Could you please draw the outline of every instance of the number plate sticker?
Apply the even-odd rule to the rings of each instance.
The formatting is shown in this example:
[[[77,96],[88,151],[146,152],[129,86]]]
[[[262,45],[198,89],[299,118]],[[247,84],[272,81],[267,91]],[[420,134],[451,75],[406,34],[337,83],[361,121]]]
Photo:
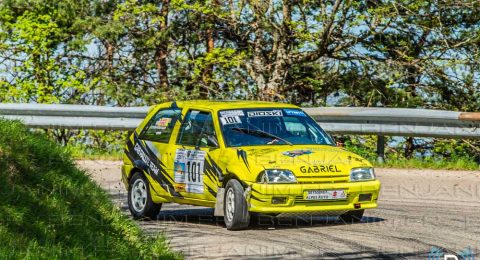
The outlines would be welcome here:
[[[206,152],[201,150],[197,150],[177,149],[174,164],[174,179],[176,183],[185,183],[185,191],[189,193],[196,193],[200,194],[204,193],[204,183],[203,179],[204,175],[204,164]]]
[[[304,196],[306,200],[329,200],[346,199],[346,194],[345,190],[309,190],[305,192]]]

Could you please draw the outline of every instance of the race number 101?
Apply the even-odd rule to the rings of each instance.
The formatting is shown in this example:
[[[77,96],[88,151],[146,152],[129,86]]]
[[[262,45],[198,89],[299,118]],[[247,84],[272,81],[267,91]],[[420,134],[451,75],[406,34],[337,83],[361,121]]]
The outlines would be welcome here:
[[[188,161],[186,165],[187,167],[187,171],[188,181],[191,182],[200,182],[201,168],[200,162],[190,161]]]

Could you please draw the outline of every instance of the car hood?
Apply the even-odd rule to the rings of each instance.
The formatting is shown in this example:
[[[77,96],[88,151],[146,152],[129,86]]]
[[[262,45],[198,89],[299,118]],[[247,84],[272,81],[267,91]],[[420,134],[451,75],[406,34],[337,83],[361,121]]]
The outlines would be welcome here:
[[[268,146],[229,148],[235,150],[237,160],[244,164],[251,173],[258,173],[266,169],[287,169],[292,171],[298,177],[304,177],[308,178],[318,176],[328,176],[332,177],[339,176],[347,176],[352,168],[361,167],[373,167],[370,163],[360,156],[338,147],[323,145],[282,145]]]

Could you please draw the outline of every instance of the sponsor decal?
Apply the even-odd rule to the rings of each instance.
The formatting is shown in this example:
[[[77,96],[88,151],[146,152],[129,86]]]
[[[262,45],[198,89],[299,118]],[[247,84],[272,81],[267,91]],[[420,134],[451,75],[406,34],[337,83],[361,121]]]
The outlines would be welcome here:
[[[157,121],[156,125],[158,129],[162,129],[162,130],[167,128],[167,127],[172,120],[171,118],[162,118]]]
[[[297,116],[306,117],[306,115],[302,110],[294,109],[284,109],[285,114],[291,116]]]
[[[281,153],[284,155],[291,157],[301,156],[302,155],[314,153],[310,150],[294,150],[292,151],[288,151]]]
[[[244,112],[241,110],[227,110],[223,111],[220,111],[220,115],[223,117],[224,116],[244,116]]]
[[[185,192],[185,184],[175,184],[174,187],[176,192]]]
[[[222,125],[235,124],[241,124],[241,120],[239,116],[224,116],[219,118],[222,124]]]
[[[136,143],[134,147],[134,149],[137,154],[140,158],[150,169],[155,175],[158,175],[159,171],[159,168],[154,164],[143,150],[139,144],[140,143]]]
[[[148,141],[145,147],[139,139],[138,141],[138,136],[135,132],[133,139],[129,139],[127,142],[127,146],[125,150],[126,154],[131,162],[136,166],[143,170],[147,174],[148,174],[167,192],[176,197],[182,197],[182,195],[175,191],[173,185],[173,180],[170,176],[165,169],[165,165],[159,160],[160,156],[153,146]],[[146,167],[146,169],[136,163],[140,161],[144,163]],[[156,191],[153,186],[149,186],[156,194]]]
[[[280,110],[272,110],[270,111],[251,111],[247,112],[248,117],[266,117],[279,116],[283,116],[282,111]]]
[[[177,183],[185,183],[185,191],[191,193],[204,194],[204,164],[205,160],[206,152],[201,150],[197,150],[177,149],[174,164],[174,181]]]
[[[324,172],[328,173],[341,172],[337,167],[337,165],[315,165],[313,166],[301,166],[300,168],[300,172],[305,173],[317,173]]]
[[[174,178],[175,182],[180,183],[184,183],[185,179],[185,169],[186,167],[184,162],[176,161],[174,163]],[[177,157],[178,159],[178,156]]]

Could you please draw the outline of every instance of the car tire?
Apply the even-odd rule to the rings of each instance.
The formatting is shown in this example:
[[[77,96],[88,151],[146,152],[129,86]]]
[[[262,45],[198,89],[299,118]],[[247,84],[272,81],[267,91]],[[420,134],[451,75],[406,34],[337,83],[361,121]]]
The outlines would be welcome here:
[[[356,223],[360,222],[363,216],[364,212],[364,210],[357,210],[353,211],[349,211],[341,215],[340,214],[340,218],[343,222],[348,223]]]
[[[239,230],[244,229],[248,227],[250,222],[250,214],[248,210],[247,202],[244,196],[244,190],[242,186],[238,180],[232,179],[227,184],[225,189],[224,206],[224,219],[226,226],[228,230]]]
[[[132,177],[129,182],[128,197],[128,203],[129,209],[134,219],[148,220],[152,220],[156,219],[160,211],[162,204],[157,204],[153,202],[151,196],[149,186],[149,182],[142,173],[136,172]]]

